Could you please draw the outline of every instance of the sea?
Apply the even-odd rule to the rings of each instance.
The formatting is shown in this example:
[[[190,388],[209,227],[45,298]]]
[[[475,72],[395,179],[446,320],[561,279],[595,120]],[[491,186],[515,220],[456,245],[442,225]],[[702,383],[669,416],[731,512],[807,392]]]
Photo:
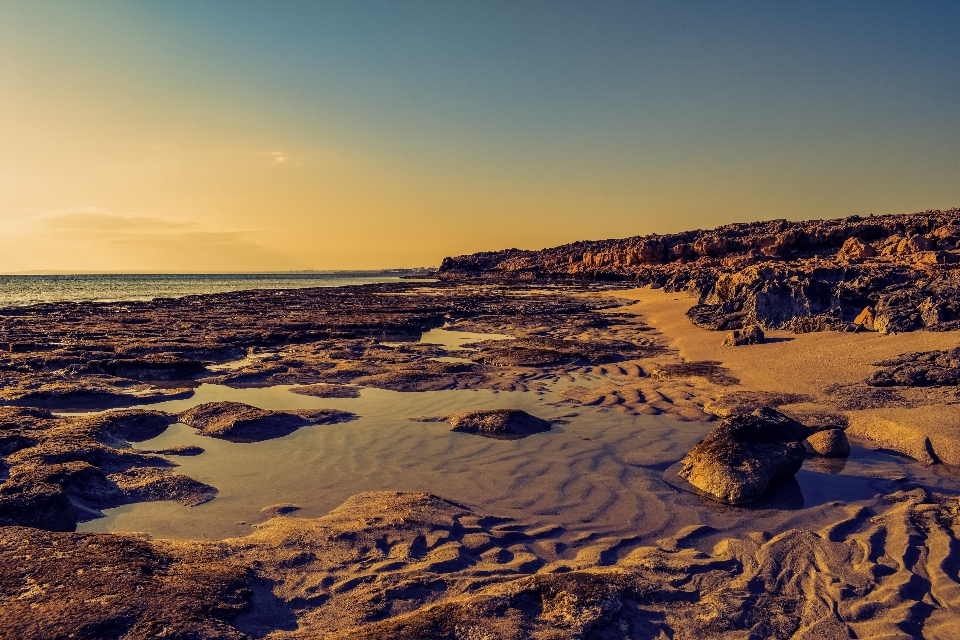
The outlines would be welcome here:
[[[318,287],[329,287],[405,281],[397,271],[365,271],[321,273],[312,272],[292,273],[170,274],[78,274],[56,275],[0,275],[0,307],[21,306],[42,303],[73,301],[143,301],[158,298],[173,298],[191,295],[258,289],[288,289]]]

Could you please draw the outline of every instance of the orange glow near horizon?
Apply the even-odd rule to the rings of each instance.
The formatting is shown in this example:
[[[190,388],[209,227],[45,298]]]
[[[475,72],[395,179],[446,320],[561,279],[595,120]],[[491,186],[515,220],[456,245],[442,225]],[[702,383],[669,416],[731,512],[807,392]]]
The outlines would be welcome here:
[[[896,36],[905,7],[885,7],[889,17],[852,34],[849,48],[826,55],[806,31],[793,31],[772,14],[799,8],[753,9],[751,22],[660,4],[657,10],[597,4],[585,19],[578,4],[497,6],[510,20],[489,11],[359,2],[354,5],[10,2],[0,6],[0,272],[59,270],[249,271],[437,266],[444,256],[514,247],[536,249],[575,241],[717,226],[734,221],[822,218],[871,213],[897,213],[960,205],[960,59],[942,32],[957,27],[957,12],[910,17],[915,30]],[[869,63],[851,53],[879,32],[888,56]],[[765,34],[746,51],[729,29]]]

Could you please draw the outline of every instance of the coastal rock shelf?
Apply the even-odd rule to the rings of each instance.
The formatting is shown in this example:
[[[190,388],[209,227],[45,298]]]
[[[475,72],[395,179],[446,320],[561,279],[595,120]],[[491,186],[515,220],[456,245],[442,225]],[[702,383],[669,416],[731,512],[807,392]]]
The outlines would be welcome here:
[[[938,331],[960,329],[960,208],[943,211],[797,222],[781,220],[726,225],[716,229],[598,241],[584,241],[540,251],[507,250],[444,258],[437,276],[448,281],[497,280],[572,281],[590,279],[622,281],[693,293],[700,301],[687,312],[692,322],[707,329],[728,331],[754,324],[766,329],[786,329],[801,332],[856,326],[889,334],[926,328]]]
[[[671,236],[572,245],[542,252],[504,252],[444,261],[441,282],[219,294],[142,302],[45,304],[0,310],[0,617],[2,637],[418,638],[625,637],[952,637],[960,634],[959,482],[960,394],[957,383],[956,211],[839,221],[757,223]]]

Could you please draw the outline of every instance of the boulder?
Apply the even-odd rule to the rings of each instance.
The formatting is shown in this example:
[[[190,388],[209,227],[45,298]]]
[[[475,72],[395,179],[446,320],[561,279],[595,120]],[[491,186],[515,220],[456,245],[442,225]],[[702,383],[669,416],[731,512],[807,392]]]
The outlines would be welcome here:
[[[853,325],[860,325],[863,329],[874,330],[874,325],[875,313],[873,307],[867,305],[854,320]]]
[[[745,345],[758,344],[762,343],[765,337],[761,328],[757,325],[752,325],[739,330],[735,330],[728,334],[726,338],[722,341],[722,346],[741,346]]]
[[[488,410],[452,415],[445,419],[452,425],[451,431],[465,432],[498,439],[518,439],[537,433],[551,430],[551,423],[521,410],[511,409],[501,409],[499,410]]]
[[[849,456],[851,449],[844,431],[840,429],[827,429],[813,434],[804,441],[804,446],[808,454],[829,457],[845,457]]]
[[[805,449],[801,442],[811,435],[811,430],[798,422],[770,408],[761,408],[748,415],[734,415],[723,419],[706,438],[694,447],[682,461],[679,475],[709,497],[728,504],[740,504],[755,501],[761,497],[775,478],[791,477],[801,468],[805,455]]]
[[[851,237],[846,240],[837,254],[837,260],[855,260],[870,257],[875,257],[877,253],[873,246],[856,237]]]

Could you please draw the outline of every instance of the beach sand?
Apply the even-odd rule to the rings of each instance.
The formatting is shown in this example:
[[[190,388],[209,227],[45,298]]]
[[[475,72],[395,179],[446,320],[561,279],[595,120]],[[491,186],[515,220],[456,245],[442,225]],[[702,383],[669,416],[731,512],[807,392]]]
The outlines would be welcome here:
[[[904,391],[902,406],[846,409],[877,361],[906,352],[954,347],[958,334],[921,332],[900,335],[768,332],[765,344],[722,348],[723,333],[700,330],[684,316],[692,298],[644,289],[577,295],[613,295],[633,302],[601,312],[617,319],[608,327],[584,324],[573,337],[589,342],[656,340],[664,347],[611,364],[493,367],[475,387],[416,392],[363,388],[357,397],[321,397],[291,393],[291,385],[250,387],[205,383],[192,396],[146,406],[175,414],[203,402],[230,400],[276,410],[329,408],[355,412],[360,418],[346,423],[305,427],[282,438],[244,444],[212,439],[179,424],[137,448],[202,447],[204,454],[178,459],[177,471],[219,489],[218,498],[194,508],[162,501],[128,504],[80,526],[95,533],[59,533],[4,526],[0,541],[1,637],[46,637],[128,623],[127,637],[154,637],[176,631],[201,637],[338,638],[948,638],[960,636],[960,481],[950,461],[957,406],[945,391]],[[780,484],[757,504],[728,507],[687,490],[673,468],[712,429],[714,416],[753,405],[775,406],[797,416],[848,423],[854,446],[849,460],[808,459],[794,481]],[[552,429],[516,441],[451,432],[449,424],[408,419],[491,408],[518,408],[555,422]],[[454,328],[509,334],[518,341],[544,335],[543,326],[522,326],[500,316],[495,322],[455,321]],[[130,569],[142,559],[145,573],[163,567],[159,582]],[[508,357],[491,347],[460,355]],[[278,502],[301,508],[273,518]]]

